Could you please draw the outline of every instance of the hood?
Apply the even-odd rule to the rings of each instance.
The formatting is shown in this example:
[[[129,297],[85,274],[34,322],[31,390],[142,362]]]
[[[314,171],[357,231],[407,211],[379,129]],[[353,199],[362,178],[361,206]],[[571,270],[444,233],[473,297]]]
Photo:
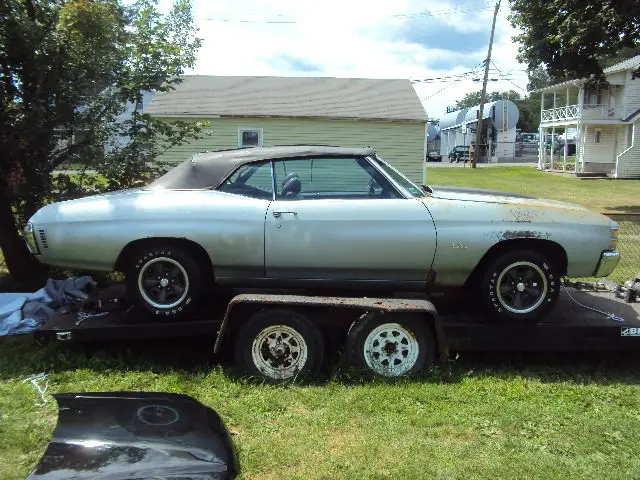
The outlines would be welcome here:
[[[566,202],[544,199],[518,194],[508,193],[494,190],[440,186],[430,186],[433,192],[432,196],[439,199],[461,201],[520,205],[523,207],[540,207],[587,211],[589,210],[579,205]]]
[[[140,479],[224,480],[234,478],[238,471],[234,449],[225,426],[217,413],[188,396],[176,394],[143,392],[109,392],[105,393],[71,393],[54,395],[59,407],[58,422],[50,443],[36,468],[27,479],[109,479],[113,480]]]

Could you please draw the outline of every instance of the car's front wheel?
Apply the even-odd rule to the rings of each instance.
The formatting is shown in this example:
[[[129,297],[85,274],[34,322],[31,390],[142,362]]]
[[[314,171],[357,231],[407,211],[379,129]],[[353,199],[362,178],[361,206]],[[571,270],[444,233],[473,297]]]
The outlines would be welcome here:
[[[188,249],[179,246],[163,245],[139,250],[131,259],[131,265],[127,273],[127,291],[130,301],[135,305],[161,319],[172,319],[183,318],[193,312],[201,305],[210,282],[210,275],[206,268]]]
[[[500,321],[526,323],[538,323],[552,310],[558,298],[560,285],[560,271],[554,260],[545,255],[533,251],[521,250],[514,250],[495,257],[490,263],[482,280],[481,289],[482,300],[487,310],[492,317]]]

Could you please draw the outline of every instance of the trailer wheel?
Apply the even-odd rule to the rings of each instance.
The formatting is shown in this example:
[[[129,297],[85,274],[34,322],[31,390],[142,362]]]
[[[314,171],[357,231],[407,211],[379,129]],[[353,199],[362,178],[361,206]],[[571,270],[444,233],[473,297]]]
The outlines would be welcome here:
[[[322,335],[314,323],[298,312],[287,309],[272,309],[258,312],[246,322],[237,334],[235,346],[235,362],[246,374],[260,376],[272,382],[277,382],[291,379],[301,374],[316,374],[323,364],[325,351],[324,340]]]
[[[166,245],[141,250],[132,259],[131,266],[127,272],[127,293],[133,304],[138,306],[160,319],[171,319],[182,318],[195,311],[202,303],[210,277],[205,268],[188,250],[178,246]]]
[[[490,263],[482,280],[481,289],[482,300],[486,309],[497,321],[526,324],[535,324],[542,320],[553,308],[558,298],[560,283],[559,271],[552,259],[537,252],[524,250],[513,250],[497,257]]]
[[[369,371],[377,375],[390,378],[415,375],[433,363],[435,354],[435,342],[432,329],[417,317],[401,314],[381,314],[377,312],[366,314],[355,322],[349,330],[347,341],[347,348],[348,360],[352,365]]]

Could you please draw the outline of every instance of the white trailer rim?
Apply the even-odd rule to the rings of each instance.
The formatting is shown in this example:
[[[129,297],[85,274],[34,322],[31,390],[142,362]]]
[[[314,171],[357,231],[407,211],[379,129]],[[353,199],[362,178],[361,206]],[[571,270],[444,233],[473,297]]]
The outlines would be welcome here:
[[[364,341],[363,353],[367,366],[377,374],[388,377],[397,377],[408,373],[416,364],[420,350],[419,343],[412,331],[397,323],[385,323],[372,330]]]
[[[273,380],[285,380],[293,377],[304,368],[308,357],[308,347],[303,336],[295,329],[286,325],[273,325],[264,329],[256,335],[252,344],[252,360],[256,368],[264,375]]]

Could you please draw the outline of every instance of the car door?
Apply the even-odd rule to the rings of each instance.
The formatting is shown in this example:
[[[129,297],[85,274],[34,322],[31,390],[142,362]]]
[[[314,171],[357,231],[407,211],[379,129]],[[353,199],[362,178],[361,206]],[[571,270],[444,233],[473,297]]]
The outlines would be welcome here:
[[[402,282],[424,282],[434,256],[436,243],[435,228],[428,209],[419,200],[404,197],[396,187],[365,158],[307,158],[274,162],[276,198],[269,206],[265,222],[265,261],[267,277],[285,279],[354,280]]]

